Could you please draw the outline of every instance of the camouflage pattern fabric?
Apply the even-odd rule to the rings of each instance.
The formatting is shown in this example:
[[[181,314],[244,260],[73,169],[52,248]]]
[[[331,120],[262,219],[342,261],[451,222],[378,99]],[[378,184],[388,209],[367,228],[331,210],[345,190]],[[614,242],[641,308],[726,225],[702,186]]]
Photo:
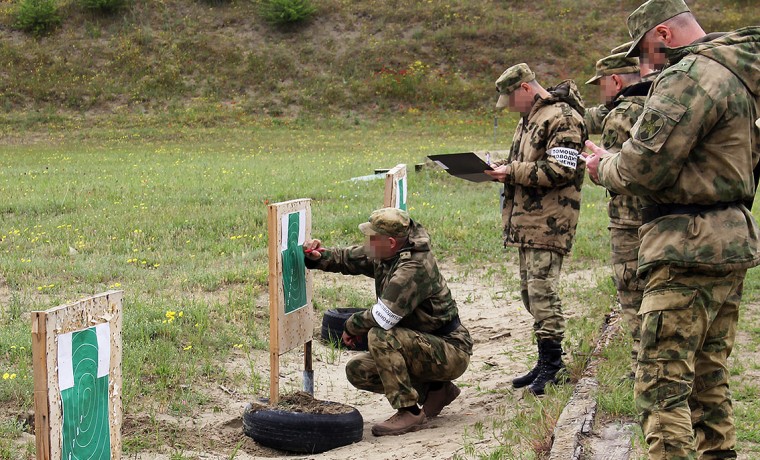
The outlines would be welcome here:
[[[688,269],[669,266],[661,266],[651,271],[640,312],[642,316],[641,341],[634,391],[636,405],[642,417],[642,427],[649,445],[649,458],[666,459],[697,459],[736,458],[734,418],[728,383],[730,374],[726,363],[734,344],[745,270],[710,273],[698,273]]]
[[[357,388],[385,395],[394,409],[410,406],[417,403],[423,404],[426,396],[425,383],[454,380],[463,374],[469,363],[469,354],[440,337],[400,327],[395,327],[388,330],[376,327],[369,330],[368,338],[369,353],[362,353],[351,359],[346,366],[346,374],[349,382]]]
[[[613,271],[613,279],[617,292],[618,301],[620,305],[624,328],[631,336],[633,341],[631,356],[635,362],[639,348],[641,319],[638,315],[644,291],[645,283],[637,274],[638,262],[637,258],[639,245],[638,230],[634,228],[620,228],[610,227],[611,260]]]
[[[612,109],[603,121],[602,133],[603,131],[602,144],[608,152],[619,152],[624,142],[630,138],[630,131],[642,113],[646,97],[637,88],[643,89],[644,94],[652,83],[646,82],[639,82],[624,89],[619,97],[614,100]],[[618,228],[633,228],[637,229],[642,225],[641,209],[642,203],[640,198],[636,196],[620,194],[615,194],[611,199],[608,205],[608,214],[610,218],[610,226]],[[626,93],[632,93],[637,95],[626,95]]]
[[[602,124],[604,119],[608,114],[610,110],[605,104],[602,104],[594,107],[587,108],[584,117],[584,122],[587,128],[589,135],[595,135],[602,134]]]
[[[307,267],[351,275],[364,275],[374,278],[378,303],[370,309],[354,314],[346,322],[345,331],[353,335],[368,335],[369,354],[359,355],[347,364],[347,376],[355,386],[380,393],[385,393],[394,408],[409,406],[425,396],[413,388],[416,383],[436,380],[437,376],[444,376],[441,381],[452,380],[464,372],[472,352],[473,342],[467,329],[462,325],[441,337],[431,334],[458,317],[458,309],[445,280],[438,268],[436,260],[430,249],[430,238],[425,228],[411,219],[409,225],[408,245],[394,257],[384,260],[376,260],[368,257],[364,246],[353,246],[346,248],[328,248],[316,262],[305,258]],[[397,321],[392,326],[388,319],[374,314],[390,316]],[[412,358],[405,361],[404,356]]]
[[[760,131],[752,126],[759,113],[757,97],[760,93],[760,59],[760,27],[747,27],[713,40],[667,51],[672,65],[662,71],[654,83],[642,115],[632,129],[632,136],[619,153],[604,158],[599,165],[600,182],[615,193],[640,195],[644,203],[713,205],[717,203],[733,203],[728,208],[709,210],[695,215],[683,214],[665,215],[642,226],[640,232],[639,272],[645,272],[662,263],[705,270],[733,270],[750,268],[760,263],[757,223],[746,206],[754,197],[755,187],[752,170],[760,157]]]
[[[600,183],[618,193],[630,193],[641,196],[644,204],[714,205],[722,202],[728,205],[690,214],[665,214],[640,227],[639,274],[649,274],[641,307],[641,340],[634,392],[651,458],[686,459],[736,458],[734,419],[729,392],[727,362],[734,343],[742,285],[747,268],[760,264],[757,224],[746,206],[755,194],[753,169],[760,157],[760,131],[751,126],[757,116],[760,87],[760,27],[750,27],[684,47],[667,50],[670,65],[655,80],[643,112],[620,152],[602,159],[599,170]]]
[[[584,109],[580,95],[574,83],[568,80],[549,90],[552,96],[546,99],[540,98],[535,102],[529,114],[521,119],[516,129],[508,158],[505,162],[512,169],[505,179],[502,215],[506,246],[548,249],[563,254],[570,252],[576,228],[580,206],[582,184],[584,179],[585,163],[577,158],[588,135],[583,120]]]
[[[558,292],[558,283],[564,256],[554,251],[526,248],[519,248],[519,254],[522,303],[534,319],[534,333],[538,339],[550,339],[559,341],[563,339],[566,325]]]
[[[306,267],[352,275],[363,275],[374,278],[376,296],[393,314],[401,317],[396,326],[423,332],[433,332],[458,317],[458,309],[445,280],[438,268],[435,257],[430,250],[430,237],[422,225],[412,220],[410,224],[408,245],[392,258],[380,261],[369,258],[364,246],[353,246],[345,248],[328,248],[316,262],[306,258]],[[371,328],[380,326],[370,310],[353,314],[347,321],[345,328],[348,333],[354,335],[365,335]],[[468,353],[472,352],[472,340],[464,327],[445,337],[450,343]]]

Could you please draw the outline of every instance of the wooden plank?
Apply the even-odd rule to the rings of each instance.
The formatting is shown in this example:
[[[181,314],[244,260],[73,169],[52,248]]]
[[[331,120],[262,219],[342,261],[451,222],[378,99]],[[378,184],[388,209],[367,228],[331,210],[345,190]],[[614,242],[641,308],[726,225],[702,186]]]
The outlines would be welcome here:
[[[399,179],[407,177],[407,169],[405,164],[399,164],[386,173],[385,189],[384,194],[383,207],[397,207],[397,189],[396,184]]]
[[[36,452],[36,460],[50,460],[50,435],[48,390],[47,383],[48,379],[47,356],[46,324],[47,314],[43,312],[32,312],[32,343],[34,387],[35,432]]]
[[[278,322],[280,303],[279,297],[281,274],[281,264],[279,260],[280,245],[279,224],[279,214],[277,206],[271,205],[268,208],[268,239],[269,273],[268,281],[269,289],[269,297],[270,303],[269,307],[270,329],[269,339],[270,347],[270,404],[274,405],[278,403],[279,399],[279,326]]]

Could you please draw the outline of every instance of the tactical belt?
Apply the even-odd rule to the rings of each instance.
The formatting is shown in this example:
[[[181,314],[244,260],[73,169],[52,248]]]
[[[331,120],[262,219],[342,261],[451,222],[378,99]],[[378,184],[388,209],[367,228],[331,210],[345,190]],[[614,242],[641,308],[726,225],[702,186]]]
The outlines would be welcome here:
[[[430,333],[437,336],[444,336],[449,334],[457,329],[461,324],[460,320],[458,316],[457,316],[439,328]]]
[[[690,204],[657,204],[645,206],[641,208],[642,220],[645,225],[653,220],[666,215],[681,214],[695,215],[710,211],[726,209],[730,207],[739,205],[741,202],[722,202],[708,205]]]

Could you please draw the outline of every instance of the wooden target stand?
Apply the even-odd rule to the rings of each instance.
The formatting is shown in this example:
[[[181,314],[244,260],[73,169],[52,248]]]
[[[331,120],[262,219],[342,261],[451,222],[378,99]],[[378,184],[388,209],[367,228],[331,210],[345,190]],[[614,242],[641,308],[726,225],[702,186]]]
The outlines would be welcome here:
[[[286,352],[300,345],[304,345],[304,390],[313,395],[312,339],[313,327],[312,274],[305,269],[302,244],[311,237],[311,216],[310,199],[299,199],[268,205],[268,231],[270,322],[270,405],[276,405],[279,401],[279,357]]]
[[[407,211],[407,169],[405,164],[399,164],[386,173],[385,189],[384,194],[383,207],[395,207]]]
[[[121,361],[122,357],[122,290],[103,293],[44,311],[32,311],[32,343],[34,386],[36,460],[53,460],[73,458],[89,458],[95,460],[121,459],[122,393]]]

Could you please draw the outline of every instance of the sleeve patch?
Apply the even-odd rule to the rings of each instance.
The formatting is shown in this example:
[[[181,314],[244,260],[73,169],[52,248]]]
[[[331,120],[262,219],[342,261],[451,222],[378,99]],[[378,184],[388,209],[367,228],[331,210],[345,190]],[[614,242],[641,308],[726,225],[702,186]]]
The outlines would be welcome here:
[[[637,138],[643,142],[651,140],[661,131],[665,123],[662,117],[657,112],[651,111],[647,111],[641,119],[637,133]]]
[[[402,317],[396,314],[385,305],[379,297],[378,302],[371,308],[372,315],[374,319],[384,330],[388,330],[397,324],[402,318]]]
[[[549,156],[554,157],[560,164],[564,166],[572,169],[576,169],[577,165],[577,160],[579,152],[574,149],[563,147],[554,147],[547,152]]]

